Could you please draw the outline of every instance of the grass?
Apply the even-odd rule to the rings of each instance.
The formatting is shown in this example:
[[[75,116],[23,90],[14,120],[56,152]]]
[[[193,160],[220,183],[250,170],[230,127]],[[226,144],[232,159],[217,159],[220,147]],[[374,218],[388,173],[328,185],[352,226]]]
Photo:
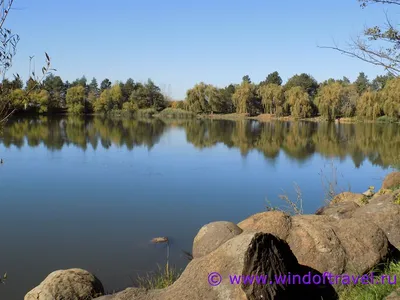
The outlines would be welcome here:
[[[168,263],[167,263],[164,268],[158,265],[158,271],[154,273],[148,273],[143,277],[138,276],[137,283],[140,288],[149,289],[162,289],[167,287],[173,284],[180,276],[181,272],[173,267],[170,267]]]
[[[360,284],[351,286],[347,286],[340,294],[339,300],[379,300],[383,299],[396,289],[400,288],[400,280],[397,280],[396,284],[388,284],[390,283],[382,284]],[[400,262],[394,263],[392,262],[386,267],[382,273],[386,275],[391,275],[391,281],[394,282],[394,275],[398,276],[400,277]],[[374,278],[380,278],[380,275]]]
[[[163,118],[178,118],[176,119],[183,118],[193,118],[197,116],[192,112],[187,111],[182,109],[172,108],[166,108],[156,115],[155,116]]]
[[[396,118],[385,116],[381,116],[376,119],[377,122],[384,123],[394,123],[398,122],[398,119]]]
[[[138,117],[153,117],[153,115],[157,113],[157,110],[153,108],[149,108],[145,109],[140,109],[135,112],[135,115]]]

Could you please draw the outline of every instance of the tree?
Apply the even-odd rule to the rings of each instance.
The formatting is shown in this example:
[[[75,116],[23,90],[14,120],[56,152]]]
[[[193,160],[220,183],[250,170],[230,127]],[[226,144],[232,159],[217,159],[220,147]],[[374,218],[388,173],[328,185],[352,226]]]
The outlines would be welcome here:
[[[201,82],[202,83],[197,84],[191,89],[188,90],[186,94],[186,101],[188,105],[188,109],[196,114],[209,113],[211,112],[211,108],[206,96],[206,92],[207,86],[205,83]]]
[[[85,112],[85,105],[86,97],[85,88],[81,85],[75,85],[77,86],[70,87],[67,91],[66,98],[66,102],[68,110],[69,113],[76,114],[81,114]]]
[[[98,113],[107,113],[113,110],[118,110],[122,108],[122,92],[121,88],[118,84],[114,84],[111,88],[103,90],[103,91],[98,99],[94,102],[93,107],[94,111]]]
[[[236,108],[236,113],[247,113],[251,115],[256,115],[262,111],[262,106],[261,101],[257,94],[257,90],[255,85],[249,82],[247,78],[244,77],[242,83],[237,88],[236,86],[235,92],[232,97],[233,102]]]
[[[112,85],[109,79],[107,78],[103,80],[100,85],[100,90],[101,94],[104,90],[111,88],[111,84]]]
[[[282,87],[277,84],[273,83],[268,83],[270,84],[260,86],[258,93],[262,101],[263,106],[266,113],[275,114],[278,116],[284,115],[285,109],[284,104],[285,100],[283,87]]]
[[[286,82],[285,86],[285,90],[289,90],[294,87],[300,87],[305,91],[312,97],[315,96],[316,93],[319,86],[317,81],[310,75],[303,73],[299,75],[297,75],[297,74],[292,77]]]
[[[277,71],[274,72],[269,74],[268,74],[265,80],[260,83],[260,85],[275,84],[279,86],[283,83],[282,79]]]
[[[400,78],[396,78],[388,81],[383,89],[381,93],[381,97],[383,100],[383,110],[384,114],[390,117],[397,118],[399,118],[400,114]]]
[[[370,84],[368,78],[364,73],[365,72],[360,72],[354,84],[356,86],[358,94],[360,95],[367,90],[370,86]]]
[[[382,110],[379,92],[369,90],[364,93],[361,96],[357,102],[356,111],[357,116],[366,118],[374,120],[378,117],[382,115]]]
[[[45,90],[49,93],[49,102],[51,103],[50,107],[53,108],[58,108],[63,107],[65,106],[65,102],[66,90],[63,82],[60,76],[55,76],[51,73],[43,82],[43,86]]]
[[[36,90],[30,93],[29,97],[30,99],[31,104],[37,109],[39,113],[44,113],[48,112],[49,109],[51,109],[50,96],[49,92],[43,89],[39,90]]]
[[[244,77],[243,75],[242,81],[244,81],[248,83],[251,83],[251,79],[250,79],[249,75],[245,75]]]
[[[376,76],[376,77],[372,82],[371,86],[374,91],[378,91],[382,90],[385,86],[388,80],[394,78],[389,72],[388,74],[384,75],[380,75]]]
[[[306,118],[311,116],[313,110],[309,95],[307,92],[305,92],[303,88],[299,86],[295,86],[285,92],[286,101],[287,101],[290,106],[290,114],[295,118]]]
[[[398,27],[391,22],[386,15],[386,24],[383,26],[378,25],[370,27],[366,27],[361,35],[351,41],[350,45],[346,50],[337,45],[333,46],[323,46],[320,48],[326,48],[333,49],[341,53],[361,60],[374,65],[382,67],[391,74],[395,76],[400,75],[400,50],[399,46],[400,40],[400,33]],[[400,0],[358,0],[362,8],[366,8],[370,4],[385,4],[397,6],[400,6]]]
[[[346,117],[350,117],[354,115],[356,102],[356,97],[357,93],[355,87],[344,84],[336,81],[337,82],[331,82],[321,87],[317,95],[316,99],[316,103],[318,107],[320,114],[324,117],[329,120],[334,120],[338,117],[344,116]]]
[[[91,92],[94,94],[92,95],[98,96],[99,94],[99,90],[100,92],[98,85],[97,79],[93,77],[89,85],[89,92]]]

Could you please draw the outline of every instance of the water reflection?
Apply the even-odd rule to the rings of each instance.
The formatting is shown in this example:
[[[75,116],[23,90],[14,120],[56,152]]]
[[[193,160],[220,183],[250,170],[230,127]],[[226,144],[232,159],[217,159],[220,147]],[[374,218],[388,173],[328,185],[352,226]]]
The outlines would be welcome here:
[[[244,157],[252,150],[260,151],[268,160],[275,160],[282,150],[288,157],[300,161],[304,161],[316,154],[328,157],[338,157],[342,159],[350,156],[356,167],[360,166],[365,159],[384,168],[397,165],[399,159],[400,143],[400,126],[393,124],[345,124],[302,122],[278,122],[260,123],[256,121],[194,120],[168,120],[152,119],[140,120],[91,117],[82,118],[69,116],[54,118],[47,117],[33,118],[16,118],[10,121],[4,129],[1,141],[6,147],[15,146],[20,148],[26,144],[33,148],[43,143],[48,149],[55,151],[71,144],[85,150],[89,146],[95,149],[100,145],[107,150],[112,145],[120,147],[124,146],[130,150],[137,146],[146,146],[150,149],[159,142],[164,133],[171,127],[182,128],[186,134],[187,141],[197,148],[213,147],[220,142],[230,148],[238,148]]]

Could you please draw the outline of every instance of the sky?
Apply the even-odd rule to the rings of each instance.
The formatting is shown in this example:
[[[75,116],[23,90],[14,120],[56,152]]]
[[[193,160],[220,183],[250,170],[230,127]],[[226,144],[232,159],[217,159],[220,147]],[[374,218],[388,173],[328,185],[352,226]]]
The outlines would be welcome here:
[[[226,0],[179,1],[175,0],[116,0],[112,1],[96,0],[70,0],[66,1],[52,0],[14,0],[14,4],[4,26],[20,36],[17,52],[8,76],[17,73],[26,81],[29,73],[29,56],[35,55],[36,72],[39,72],[45,61],[44,51],[50,55],[56,75],[70,82],[85,75],[90,80],[95,76],[99,83],[105,78],[115,81],[124,81],[129,78],[143,82],[150,78],[167,94],[177,100],[184,99],[187,90],[200,81],[222,87],[234,83],[240,83],[243,75],[249,75],[252,81],[258,83],[271,72],[278,71],[284,81],[296,74],[308,73],[319,81],[346,76],[353,82],[362,70],[370,79],[384,73],[383,69],[343,55],[336,51],[317,47],[336,44],[345,48],[351,38],[357,36],[366,25],[381,25],[385,19],[385,10],[394,20],[398,12],[392,6],[374,5],[361,9],[357,0],[310,0],[304,1],[292,0],[282,1],[252,0],[248,1]]]

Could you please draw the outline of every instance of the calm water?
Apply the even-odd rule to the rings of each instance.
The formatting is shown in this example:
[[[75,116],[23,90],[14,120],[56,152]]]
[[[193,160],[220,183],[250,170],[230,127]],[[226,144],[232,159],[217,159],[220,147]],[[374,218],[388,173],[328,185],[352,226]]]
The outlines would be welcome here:
[[[166,248],[148,243],[152,237],[167,236],[171,239],[171,263],[182,269],[188,262],[181,251],[191,251],[192,241],[199,228],[208,222],[222,220],[238,222],[250,215],[265,210],[266,198],[274,205],[282,204],[277,196],[284,190],[294,198],[293,181],[299,185],[303,194],[305,212],[312,213],[323,204],[324,195],[320,172],[330,178],[332,171],[331,162],[337,167],[339,184],[342,189],[363,192],[371,185],[380,188],[381,180],[399,160],[400,148],[400,127],[396,125],[362,124],[344,125],[331,124],[240,121],[186,121],[85,119],[75,118],[16,119],[9,122],[0,139],[0,157],[4,159],[4,164],[0,166],[0,239],[1,243],[0,272],[8,272],[9,279],[6,285],[0,287],[0,299],[22,299],[24,294],[39,283],[51,272],[58,269],[77,267],[87,269],[98,276],[108,291],[121,289],[131,285],[137,274],[157,270],[157,264],[165,264]]]

